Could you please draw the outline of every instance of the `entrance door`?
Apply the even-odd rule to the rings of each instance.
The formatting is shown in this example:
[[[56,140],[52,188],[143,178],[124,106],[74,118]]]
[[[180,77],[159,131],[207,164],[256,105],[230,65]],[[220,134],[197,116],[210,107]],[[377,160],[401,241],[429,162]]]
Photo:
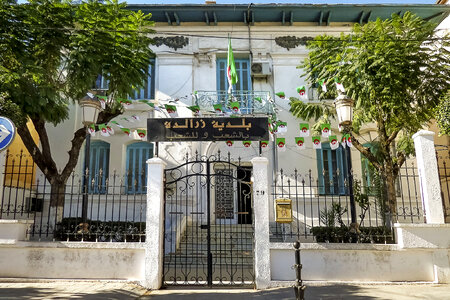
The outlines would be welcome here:
[[[184,164],[165,171],[165,217],[164,268],[163,281],[164,285],[254,285],[253,258],[253,240],[254,234],[252,222],[252,206],[251,167],[244,167],[218,155],[204,159],[187,160]]]

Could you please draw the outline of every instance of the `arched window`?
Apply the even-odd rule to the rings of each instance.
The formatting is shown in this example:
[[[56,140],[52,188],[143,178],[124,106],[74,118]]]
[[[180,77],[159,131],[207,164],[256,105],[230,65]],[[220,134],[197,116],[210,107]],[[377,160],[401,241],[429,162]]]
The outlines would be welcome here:
[[[129,193],[146,193],[147,169],[146,160],[153,157],[153,144],[146,142],[137,142],[127,146],[126,159],[126,191]]]
[[[110,144],[106,142],[102,141],[92,141],[90,145],[89,174],[89,193],[105,193],[106,189],[106,180],[109,175]]]

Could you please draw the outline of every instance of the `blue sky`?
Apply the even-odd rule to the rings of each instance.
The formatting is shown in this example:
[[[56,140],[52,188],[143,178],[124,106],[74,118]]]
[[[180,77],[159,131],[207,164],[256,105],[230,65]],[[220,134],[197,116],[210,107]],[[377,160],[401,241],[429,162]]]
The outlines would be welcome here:
[[[216,4],[236,4],[259,3],[292,3],[315,4],[378,4],[434,4],[437,0],[406,0],[408,1],[400,0],[383,0],[379,1],[373,0],[308,0],[304,1],[286,0],[254,0],[250,1],[228,0],[216,0]],[[139,0],[128,0],[127,2],[130,4],[203,4],[206,2],[203,0]]]

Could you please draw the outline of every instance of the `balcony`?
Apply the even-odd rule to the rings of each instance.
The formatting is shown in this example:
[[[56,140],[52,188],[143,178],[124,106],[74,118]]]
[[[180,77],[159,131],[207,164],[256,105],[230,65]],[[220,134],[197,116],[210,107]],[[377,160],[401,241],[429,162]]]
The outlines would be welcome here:
[[[198,91],[195,95],[195,105],[200,106],[202,110],[206,110],[214,112],[214,108],[213,105],[222,104],[223,111],[227,113],[231,112],[230,103],[237,101],[240,103],[240,110],[242,115],[271,115],[274,111],[272,98],[270,96],[270,92],[262,91],[234,91],[230,94],[226,91]]]

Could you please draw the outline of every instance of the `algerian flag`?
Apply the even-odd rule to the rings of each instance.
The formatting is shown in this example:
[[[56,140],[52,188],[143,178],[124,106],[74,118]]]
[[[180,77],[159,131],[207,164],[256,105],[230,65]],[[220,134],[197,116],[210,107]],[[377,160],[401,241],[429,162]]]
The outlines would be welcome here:
[[[118,98],[120,99],[118,99],[120,103],[121,105],[122,103],[122,106],[126,109],[128,109],[133,108],[133,104],[131,100],[127,99]]]
[[[106,124],[99,124],[98,127],[101,134],[101,135],[106,137],[110,136],[110,135],[106,127]]]
[[[245,148],[249,148],[251,144],[251,141],[243,141],[243,144]]]
[[[342,136],[341,145],[344,147],[342,148],[346,148],[347,144],[347,135],[349,134],[345,134]]]
[[[229,93],[231,93],[232,89],[232,85],[236,84],[238,82],[238,78],[236,70],[234,58],[232,50],[231,41],[231,39],[229,39],[228,51],[227,66],[227,76],[229,85],[228,92]]]
[[[214,106],[213,104],[214,111],[219,114],[223,113],[223,109],[222,104],[215,104]]]
[[[146,130],[137,129],[137,131],[136,129],[137,134],[141,140],[146,141],[146,134],[147,136]]]
[[[339,78],[336,77],[334,78],[337,90],[342,91],[340,92],[345,93],[345,90],[343,85],[339,79]]]
[[[105,109],[106,108],[106,104],[107,96],[103,96],[97,95],[97,99],[98,98],[101,105],[102,109]]]
[[[112,123],[119,127],[119,128],[123,128],[122,124],[121,126],[117,121],[111,121],[111,123]]]
[[[325,123],[327,124],[321,124],[322,137],[329,137],[331,134],[331,127],[329,123]]]
[[[285,93],[283,92],[279,92],[274,95],[276,95],[282,99],[285,99]]]
[[[306,89],[305,86],[300,86],[299,88],[298,86],[296,90],[297,92],[300,96],[300,98],[305,99],[307,100],[308,98],[306,93]]]
[[[125,117],[124,117],[121,119],[127,122],[132,122],[133,124],[134,120],[131,120]]]
[[[276,141],[277,146],[279,150],[280,151],[284,151],[286,150],[285,139],[286,138],[277,138]]]
[[[166,109],[168,114],[172,117],[176,117],[178,116],[177,111],[177,109],[175,105],[171,105],[165,104],[165,109]]]
[[[308,137],[310,135],[309,128],[309,124],[307,123],[300,123],[300,136],[303,137]]]
[[[300,150],[301,149],[305,149],[304,138],[305,137],[295,137],[295,141],[296,143]]]
[[[233,101],[235,102],[231,102],[230,105],[232,112],[236,114],[240,114],[241,113],[240,110],[240,103],[237,101]]]
[[[113,134],[115,133],[113,128],[109,125],[106,125],[107,132],[111,135],[115,135]]]
[[[267,148],[268,146],[269,141],[261,141],[260,144],[261,144],[261,148]]]
[[[321,149],[321,143],[320,136],[313,136],[312,139],[313,145],[313,149]]]
[[[277,132],[283,134],[287,132],[287,122],[279,121],[277,123]]]
[[[333,150],[335,150],[339,148],[339,143],[336,135],[331,135],[333,136],[329,136],[330,148]]]
[[[130,136],[130,132],[131,132],[129,128],[126,128],[122,127],[120,128],[122,132],[126,134],[128,136]]]
[[[96,132],[95,128],[95,124],[91,124],[90,126],[89,124],[88,131],[91,135],[93,137],[95,137],[95,132]]]
[[[228,147],[232,147],[234,143],[233,141],[229,140],[230,141],[226,141],[226,144]]]
[[[150,100],[145,100],[146,99],[142,100],[137,100],[141,103],[146,104],[153,108],[155,108],[155,104],[149,101]]]
[[[347,138],[346,141],[348,147],[352,147],[352,139],[350,134],[347,134]]]
[[[259,102],[262,103],[262,101],[261,97],[254,97],[254,100]]]
[[[321,87],[323,92],[326,93],[327,91],[326,83],[325,80],[322,79],[318,81],[318,82]]]
[[[193,112],[194,116],[199,116],[201,115],[200,111],[200,107],[198,105],[194,105],[192,106],[188,106],[188,110],[189,109]]]

